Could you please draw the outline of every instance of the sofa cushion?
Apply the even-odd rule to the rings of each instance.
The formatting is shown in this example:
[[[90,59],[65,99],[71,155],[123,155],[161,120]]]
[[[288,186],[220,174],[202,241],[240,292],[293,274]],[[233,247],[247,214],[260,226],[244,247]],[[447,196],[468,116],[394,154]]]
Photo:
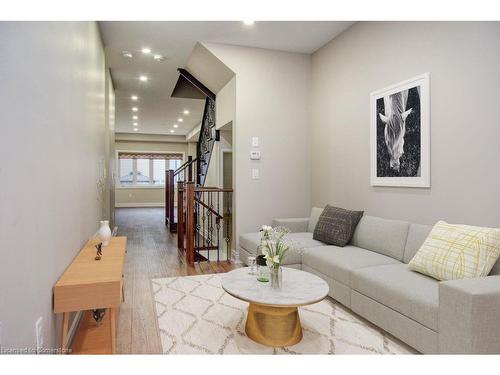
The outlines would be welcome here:
[[[407,264],[411,260],[418,250],[422,245],[432,229],[432,226],[427,225],[415,224],[410,224],[409,227],[407,239],[405,247],[404,254],[403,262]]]
[[[366,268],[353,271],[352,276],[352,289],[410,318],[435,331],[439,330],[438,329],[439,287],[439,282],[431,278],[410,270],[406,264],[393,264]]]
[[[249,233],[243,234],[239,236],[239,246],[243,248],[248,252],[252,254],[257,255],[257,250],[260,244],[261,236],[260,232],[252,232],[254,233]]]
[[[394,220],[390,220],[372,216],[365,215],[361,219],[354,233],[351,243],[353,245],[391,257],[402,262],[408,231],[409,223],[404,221]]]
[[[350,275],[351,271],[360,268],[379,265],[399,263],[392,258],[367,250],[357,247],[348,245],[344,247],[330,245],[326,246],[314,247],[305,249],[302,258],[302,264],[314,269],[350,287]]]
[[[284,265],[301,263],[302,254],[304,248],[313,247],[325,246],[325,244],[312,238],[313,234],[308,232],[300,232],[298,233],[289,233],[286,235],[286,239],[290,240],[291,244],[290,248],[285,256],[283,263]],[[261,235],[260,232],[255,232],[242,235],[239,238],[239,245],[251,254],[257,255],[258,248],[260,244]]]
[[[314,232],[316,225],[320,216],[323,211],[323,208],[313,207],[311,211],[311,213],[308,225],[308,232]]]
[[[449,224],[443,221],[438,221],[424,243],[411,260],[408,265],[411,269],[422,273],[440,280],[447,280],[483,277],[488,275],[500,256],[500,229],[465,225]]]
[[[349,243],[359,221],[363,214],[363,211],[352,211],[327,205],[320,216],[317,224],[314,230],[313,238],[326,243],[329,244],[343,247]]]

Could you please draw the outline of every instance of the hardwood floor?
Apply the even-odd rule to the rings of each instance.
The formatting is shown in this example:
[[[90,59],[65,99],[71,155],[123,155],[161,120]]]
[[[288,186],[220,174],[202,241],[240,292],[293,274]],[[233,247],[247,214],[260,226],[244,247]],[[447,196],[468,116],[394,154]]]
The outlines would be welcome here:
[[[125,283],[124,290],[125,300],[120,309],[117,333],[117,353],[130,354],[161,353],[161,346],[152,296],[151,279],[155,278],[190,275],[227,272],[236,266],[222,261],[219,265],[215,262],[197,264],[193,267],[186,264],[183,259],[179,256],[177,248],[177,237],[171,234],[164,225],[163,208],[116,208],[116,224],[118,228],[118,236],[128,236],[128,250],[125,268]]]

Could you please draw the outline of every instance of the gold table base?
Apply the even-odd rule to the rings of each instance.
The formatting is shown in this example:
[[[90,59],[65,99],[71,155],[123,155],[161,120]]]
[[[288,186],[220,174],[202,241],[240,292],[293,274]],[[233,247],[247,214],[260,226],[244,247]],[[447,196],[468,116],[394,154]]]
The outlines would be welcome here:
[[[290,346],[296,344],[302,340],[302,329],[297,307],[275,307],[251,303],[250,302],[247,318],[245,330],[248,337],[257,342],[264,345],[274,347]]]

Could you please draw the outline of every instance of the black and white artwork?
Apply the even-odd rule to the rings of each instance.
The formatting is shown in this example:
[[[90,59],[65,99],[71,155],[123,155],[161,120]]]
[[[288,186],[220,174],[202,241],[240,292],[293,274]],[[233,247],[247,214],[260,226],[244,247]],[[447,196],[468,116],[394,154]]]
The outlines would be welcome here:
[[[426,74],[375,92],[371,94],[371,160],[371,184],[375,186],[403,186],[430,187],[429,132],[429,75]]]

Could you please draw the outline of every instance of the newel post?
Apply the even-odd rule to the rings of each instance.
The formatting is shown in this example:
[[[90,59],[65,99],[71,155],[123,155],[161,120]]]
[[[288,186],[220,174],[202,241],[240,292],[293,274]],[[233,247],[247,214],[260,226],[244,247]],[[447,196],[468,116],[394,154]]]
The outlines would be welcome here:
[[[184,192],[184,182],[180,181],[177,185],[178,189],[177,188],[178,193],[177,198],[178,198],[177,209],[177,221],[178,221],[177,225],[178,245],[178,249],[184,249]]]
[[[165,170],[165,226],[168,226],[169,224],[169,183],[170,185],[169,178],[169,171],[167,170]]]
[[[184,184],[185,188],[186,198],[186,260],[189,265],[193,265],[195,257],[194,242],[194,211],[195,201],[194,182],[188,182]]]
[[[171,233],[174,229],[174,201],[175,197],[174,192],[174,170],[167,170],[166,187],[166,200],[165,202],[168,219],[168,222]]]

